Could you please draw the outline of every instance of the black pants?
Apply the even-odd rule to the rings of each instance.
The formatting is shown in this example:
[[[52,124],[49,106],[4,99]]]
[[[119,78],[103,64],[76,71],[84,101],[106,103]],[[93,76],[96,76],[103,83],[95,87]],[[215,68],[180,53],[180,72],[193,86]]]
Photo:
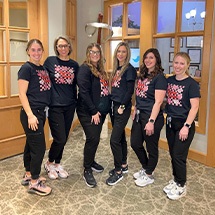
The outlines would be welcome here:
[[[72,105],[63,107],[50,107],[49,110],[49,114],[48,118],[52,136],[53,137],[53,141],[51,145],[51,147],[49,151],[49,161],[52,162],[59,164],[62,158],[64,147],[67,141],[72,122],[73,121],[76,104]]]
[[[110,143],[112,152],[114,157],[114,163],[115,169],[116,171],[120,171],[122,167],[122,164],[126,164],[127,162],[127,143],[125,133],[125,128],[131,113],[131,105],[128,106],[123,112],[123,114],[118,114],[118,111],[119,105],[115,104],[113,107],[112,114],[110,115],[112,124],[112,131],[110,139]]]
[[[44,126],[46,118],[44,108],[42,109],[32,109],[33,114],[37,117],[38,121],[39,121],[38,128],[36,131],[34,131],[28,128],[28,118],[23,108],[22,107],[20,114],[20,120],[26,135],[26,142],[24,150],[24,154],[23,157],[25,170],[31,172],[32,179],[38,179],[41,171],[41,165],[43,160],[46,147],[45,141],[44,130]]]
[[[100,117],[100,122],[97,126],[93,123],[91,123],[92,116],[83,108],[77,108],[77,114],[80,122],[83,128],[86,138],[84,149],[84,160],[83,165],[86,170],[92,169],[91,168],[91,167],[95,159],[95,155],[100,141],[100,135],[102,130],[102,126],[105,120],[106,117],[107,116],[102,114]]]
[[[186,182],[186,174],[187,176],[186,169],[186,162],[188,154],[189,148],[193,139],[195,132],[195,123],[193,122],[190,129],[189,130],[188,137],[185,141],[181,141],[179,138],[179,133],[184,124],[186,120],[187,119],[176,119],[172,118],[171,123],[171,127],[170,124],[166,125],[166,135],[168,143],[170,156],[171,156],[172,169],[174,178],[175,181],[183,187]]]
[[[145,126],[148,122],[148,120],[150,116],[144,113],[140,113],[140,114],[135,116],[135,118],[133,122],[131,133],[131,138],[130,140],[132,149],[133,149],[137,156],[142,166],[146,171],[147,174],[151,175],[152,173],[155,169],[157,165],[159,152],[158,151],[158,144],[161,130],[164,124],[164,117],[162,116],[158,116],[154,124],[154,134],[150,136],[146,135],[146,131],[144,130]],[[144,140],[146,144],[146,150],[144,147]]]

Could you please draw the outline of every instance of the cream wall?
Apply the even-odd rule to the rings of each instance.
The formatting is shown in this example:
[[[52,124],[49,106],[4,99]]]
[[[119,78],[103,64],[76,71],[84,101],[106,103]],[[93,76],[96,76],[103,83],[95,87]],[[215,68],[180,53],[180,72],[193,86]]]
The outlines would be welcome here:
[[[65,35],[66,31],[66,0],[48,0],[48,24],[49,44],[49,55],[55,55],[53,47],[53,43],[56,37],[57,37],[60,35]]]
[[[88,23],[92,22],[96,22],[98,17],[98,15],[101,11],[103,14],[103,0],[88,0],[86,5],[86,0],[77,0],[77,61],[80,63],[82,63],[85,58],[85,55],[86,49],[89,43],[93,42],[97,42],[97,33],[91,38],[89,38],[85,32],[85,25]]]

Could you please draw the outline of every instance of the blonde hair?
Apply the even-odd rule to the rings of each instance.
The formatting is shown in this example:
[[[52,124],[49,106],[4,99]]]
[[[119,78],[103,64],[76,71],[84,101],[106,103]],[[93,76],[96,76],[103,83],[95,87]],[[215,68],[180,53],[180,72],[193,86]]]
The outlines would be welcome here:
[[[180,57],[184,58],[184,59],[186,62],[188,66],[187,70],[185,71],[185,75],[186,73],[189,77],[189,68],[188,70],[191,61],[190,56],[185,52],[180,52],[176,53],[176,54],[173,59],[173,64],[174,62],[176,58],[176,57],[180,56]]]
[[[113,59],[113,71],[111,75],[111,80],[115,75],[119,66],[119,62],[117,58],[117,54],[118,50],[121,46],[124,46],[125,47],[127,51],[127,55],[125,61],[125,62],[120,71],[119,76],[120,77],[122,76],[129,64],[130,59],[131,55],[130,47],[129,47],[128,43],[124,42],[120,42],[115,49]]]
[[[83,63],[89,66],[89,67],[91,71],[94,76],[99,77],[101,75],[106,81],[108,78],[107,74],[104,68],[104,59],[102,49],[100,45],[96,43],[90,43],[87,48],[86,51],[86,58]],[[100,58],[97,64],[97,67],[95,66],[91,63],[90,52],[91,51],[93,47],[95,47],[99,50],[100,54]]]

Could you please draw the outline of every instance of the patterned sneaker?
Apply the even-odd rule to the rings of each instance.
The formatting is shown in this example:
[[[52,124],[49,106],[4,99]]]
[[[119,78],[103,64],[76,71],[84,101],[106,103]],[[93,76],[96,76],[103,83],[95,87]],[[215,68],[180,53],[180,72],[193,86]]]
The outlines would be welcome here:
[[[25,186],[29,185],[29,183],[31,180],[31,176],[29,176],[25,173],[21,182],[22,185]],[[45,182],[46,180],[46,178],[45,178],[41,176],[40,175],[39,180]]]
[[[170,193],[167,193],[167,197],[172,200],[176,200],[186,195],[186,185],[185,185],[182,187],[176,184],[174,188],[173,186],[173,189],[168,192]]]
[[[122,174],[128,173],[128,164],[126,167],[122,167]],[[113,169],[109,171],[109,174],[110,176],[114,175],[115,169]]]
[[[104,171],[104,167],[94,161],[91,167],[92,170],[98,173],[100,173]]]
[[[123,174],[122,173],[118,174],[115,170],[114,173],[114,174],[109,177],[106,181],[107,184],[112,186],[113,185],[117,184],[117,183],[123,179]]]
[[[59,177],[63,179],[68,178],[69,175],[67,171],[66,172],[60,164],[56,164],[58,165],[55,165],[55,170],[57,173]]]
[[[134,179],[137,179],[142,177],[146,175],[145,171],[146,170],[142,168],[142,169],[137,172],[133,174]]]
[[[50,187],[46,186],[44,182],[38,179],[36,183],[34,184],[30,182],[29,183],[29,188],[28,192],[32,194],[36,194],[38,195],[45,196],[50,194],[52,190]]]
[[[144,175],[144,176],[135,180],[135,184],[138,186],[143,187],[148,185],[154,183],[154,179],[153,175],[149,176],[150,175]]]
[[[91,168],[90,170],[84,170],[84,173],[83,178],[85,181],[85,182],[87,185],[88,186],[92,188],[96,186],[97,184],[92,172]]]
[[[176,182],[172,179],[173,180],[170,180],[168,185],[166,185],[163,189],[163,191],[167,194],[176,186]]]
[[[55,170],[55,165],[50,163],[48,163],[48,160],[44,165],[44,167],[47,173],[49,178],[52,179],[57,179],[58,177],[58,175],[56,171]]]

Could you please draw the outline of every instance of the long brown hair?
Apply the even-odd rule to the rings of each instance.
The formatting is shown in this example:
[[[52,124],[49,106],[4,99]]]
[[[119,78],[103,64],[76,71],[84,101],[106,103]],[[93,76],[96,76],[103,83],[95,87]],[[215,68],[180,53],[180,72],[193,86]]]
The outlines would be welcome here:
[[[89,44],[86,50],[86,58],[83,63],[89,66],[90,69],[93,75],[97,77],[102,76],[106,81],[108,78],[106,71],[105,73],[104,64],[104,59],[102,49],[100,45],[96,43],[92,43],[90,44]],[[97,64],[97,67],[91,63],[90,54],[90,52],[93,47],[95,47],[99,50],[100,54],[100,58]]]
[[[146,78],[146,77],[150,79],[151,79],[157,75],[159,74],[163,74],[164,69],[162,67],[161,62],[161,58],[159,52],[156,48],[151,48],[149,49],[145,52],[143,56],[142,65],[140,66],[140,70],[139,77],[142,79]],[[156,59],[156,62],[154,70],[152,72],[148,73],[148,69],[145,64],[144,61],[147,56],[149,53],[153,53]]]

